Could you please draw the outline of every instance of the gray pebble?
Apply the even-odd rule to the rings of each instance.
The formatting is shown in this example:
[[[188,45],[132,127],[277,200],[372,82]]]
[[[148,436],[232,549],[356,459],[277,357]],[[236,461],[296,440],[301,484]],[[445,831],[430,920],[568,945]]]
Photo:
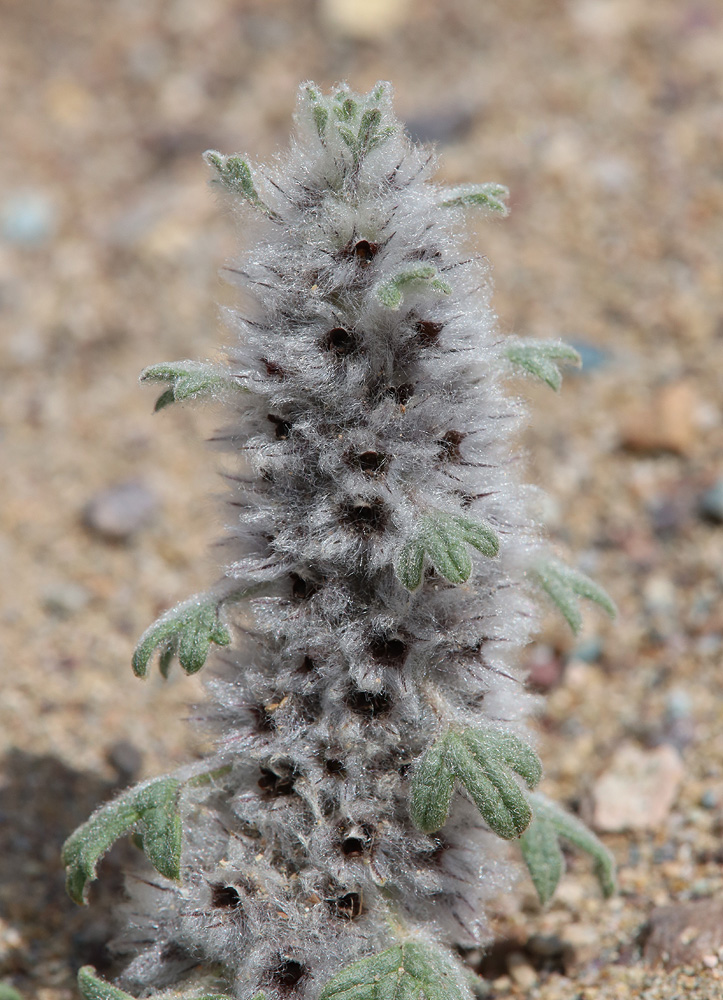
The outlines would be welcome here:
[[[158,507],[157,498],[144,483],[136,480],[118,484],[98,493],[89,501],[84,511],[84,521],[87,527],[98,535],[109,541],[122,541],[128,539],[150,522]]]
[[[118,741],[107,750],[107,760],[117,773],[120,782],[125,784],[135,779],[141,770],[143,759],[141,752],[132,744],[127,741]]]
[[[4,202],[0,214],[0,225],[3,238],[10,243],[29,246],[39,245],[47,241],[54,233],[56,226],[56,211],[50,199],[44,192],[30,190],[13,192]]]
[[[61,583],[52,584],[45,588],[43,595],[43,606],[48,613],[58,618],[63,619],[69,618],[85,608],[90,600],[91,596],[88,590],[81,585],[71,581],[59,582]]]
[[[699,499],[698,506],[699,511],[702,517],[715,523],[719,524],[723,524],[723,478],[721,478],[711,487],[702,494]]]

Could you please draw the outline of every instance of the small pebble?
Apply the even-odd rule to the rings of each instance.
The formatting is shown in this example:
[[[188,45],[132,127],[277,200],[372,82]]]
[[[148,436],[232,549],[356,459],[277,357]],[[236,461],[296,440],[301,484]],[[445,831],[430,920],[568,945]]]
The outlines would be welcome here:
[[[649,932],[643,953],[645,961],[652,965],[663,965],[667,970],[683,965],[695,965],[701,963],[709,968],[715,967],[706,962],[706,957],[718,955],[723,943],[723,901],[712,897],[690,903],[678,903],[658,908],[652,912],[649,923]]]
[[[107,761],[118,774],[119,782],[125,785],[135,779],[140,771],[143,761],[143,755],[134,745],[127,741],[123,740],[115,743],[107,750]]]
[[[409,118],[405,126],[411,137],[415,142],[444,144],[462,140],[470,132],[474,119],[470,109],[458,106],[451,106],[430,111]]]
[[[563,928],[561,936],[564,948],[563,961],[568,974],[581,965],[586,964],[596,958],[600,950],[600,927],[579,923],[573,923]]]
[[[703,808],[710,810],[716,809],[719,803],[719,796],[712,789],[707,789],[700,798],[700,803]]]
[[[664,744],[651,750],[644,750],[631,743],[624,743],[616,751],[608,768],[593,786],[593,824],[596,830],[604,832],[618,832],[630,829],[657,830],[665,821],[675,801],[685,770],[679,753],[672,745]]]
[[[527,947],[532,954],[544,958],[550,958],[559,957],[563,953],[565,945],[561,938],[557,935],[553,934],[536,934],[531,936],[527,943]]]
[[[401,27],[407,17],[409,6],[409,0],[319,0],[319,7],[322,20],[334,33],[360,40],[374,40],[386,38],[390,32]]]
[[[622,414],[620,424],[621,445],[631,451],[645,453],[670,452],[684,456],[689,454],[697,438],[697,432],[695,408],[696,398],[692,387],[688,381],[679,381],[665,385],[658,389],[647,403],[633,405]]]
[[[561,680],[563,669],[561,660],[550,646],[542,643],[537,643],[531,648],[526,665],[529,671],[527,680],[530,687],[538,691],[547,691],[556,686]]]
[[[588,663],[595,663],[599,661],[602,655],[603,649],[603,644],[601,638],[597,636],[592,636],[577,644],[572,651],[570,655],[570,659],[579,660]]]
[[[701,495],[698,502],[698,509],[701,516],[705,519],[717,524],[723,524],[723,477]]]
[[[535,970],[522,952],[511,952],[507,957],[507,966],[509,974],[514,983],[524,990],[529,990],[536,984],[538,976]]]
[[[84,522],[93,532],[109,541],[123,541],[135,534],[148,523],[156,512],[158,506],[156,497],[144,483],[136,480],[118,484],[96,494],[89,502],[84,511]]]
[[[82,585],[69,581],[49,585],[45,590],[43,596],[43,604],[46,611],[59,619],[69,618],[85,608],[91,599],[91,593]]]
[[[37,246],[49,240],[54,233],[56,226],[56,213],[51,199],[43,192],[32,190],[14,192],[5,201],[0,212],[0,230],[4,239],[13,244],[29,246]]]
[[[565,370],[567,376],[582,374],[588,374],[608,364],[610,360],[610,352],[584,341],[574,340],[567,340],[563,335],[563,340],[575,349],[580,355],[582,363],[580,368],[570,367]]]

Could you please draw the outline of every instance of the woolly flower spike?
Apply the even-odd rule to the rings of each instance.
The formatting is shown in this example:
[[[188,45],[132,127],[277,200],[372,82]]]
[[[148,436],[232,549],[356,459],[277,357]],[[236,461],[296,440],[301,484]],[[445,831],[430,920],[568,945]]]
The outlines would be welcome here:
[[[143,372],[142,381],[164,386],[156,406],[212,398],[226,408],[225,426],[214,439],[228,451],[230,490],[224,580],[164,614],[142,635],[133,657],[133,671],[144,677],[156,652],[164,676],[175,656],[188,674],[205,666],[211,703],[200,715],[219,743],[203,763],[126,793],[99,810],[65,845],[69,892],[80,902],[100,860],[116,838],[131,832],[154,868],[130,884],[129,929],[116,945],[129,959],[116,985],[82,969],[81,990],[88,1000],[125,1000],[162,991],[180,998],[223,995],[244,1000],[470,1000],[469,986],[455,949],[485,940],[485,903],[505,882],[502,840],[519,838],[536,884],[554,887],[558,827],[530,802],[542,770],[525,723],[532,704],[518,660],[535,624],[528,578],[555,599],[573,625],[579,596],[601,599],[588,579],[539,561],[540,545],[513,447],[523,407],[504,393],[512,369],[521,369],[554,384],[568,352],[520,342],[510,354],[495,325],[485,259],[462,252],[464,215],[475,207],[504,214],[506,189],[495,183],[444,189],[432,182],[433,154],[412,143],[393,113],[387,83],[359,96],[343,85],[327,96],[311,83],[301,86],[293,144],[271,166],[257,167],[244,155],[205,154],[214,179],[238,217],[254,216],[259,242],[226,272],[241,288],[245,312],[227,314],[234,343],[226,363],[157,362]]]

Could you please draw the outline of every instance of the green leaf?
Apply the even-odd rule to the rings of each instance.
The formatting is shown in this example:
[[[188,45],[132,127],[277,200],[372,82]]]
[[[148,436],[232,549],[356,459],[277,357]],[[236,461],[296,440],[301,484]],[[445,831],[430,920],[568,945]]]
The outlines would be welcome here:
[[[169,778],[156,780],[138,790],[135,801],[139,814],[143,840],[143,849],[148,859],[157,871],[168,879],[175,880],[180,879],[180,862],[182,846],[182,827],[180,813],[178,808],[179,780]]]
[[[522,853],[541,902],[546,903],[553,896],[564,870],[564,858],[558,839],[563,838],[591,856],[594,862],[594,869],[603,893],[607,898],[616,892],[615,862],[611,854],[598,838],[581,821],[564,810],[556,803],[540,793],[535,793],[529,796],[533,811],[533,821],[520,840]]]
[[[522,855],[540,900],[544,904],[553,896],[565,869],[564,858],[555,828],[533,806],[533,818],[529,826],[519,839]]]
[[[325,106],[321,93],[312,85],[307,85],[305,89],[306,96],[312,111],[312,115],[315,123],[320,140],[323,142],[329,116],[328,110]]]
[[[229,392],[245,391],[239,383],[218,366],[207,363],[186,360],[177,362],[166,362],[147,367],[140,375],[140,382],[163,382],[170,383],[170,387],[157,399],[155,406],[156,412],[174,402],[188,399],[216,397]]]
[[[62,850],[62,862],[66,869],[66,887],[71,899],[80,904],[84,904],[87,884],[96,878],[96,865],[119,837],[135,830],[141,837],[145,853],[158,872],[171,880],[180,878],[180,863],[182,834],[178,800],[180,782],[176,778],[163,777],[130,789],[114,800],[102,806],[66,840]]]
[[[495,730],[470,730],[460,734],[450,733],[448,737],[448,758],[450,767],[469,793],[491,830],[505,839],[513,839],[520,836],[530,823],[531,811],[525,795],[509,772],[513,771],[522,776],[529,787],[533,787],[541,778],[541,765],[534,751],[514,735]]]
[[[462,583],[468,579],[472,570],[472,561],[466,546],[471,545],[487,557],[497,556],[499,549],[499,538],[492,528],[482,522],[463,516],[436,511],[421,517],[415,534],[407,541],[398,554],[395,569],[398,579],[409,590],[416,590],[422,583],[424,554],[439,574],[452,583]]]
[[[95,968],[89,965],[83,967],[79,970],[77,980],[82,997],[86,1000],[135,1000],[132,996],[107,982],[95,974]]]
[[[314,107],[312,112],[314,120],[320,139],[323,139],[325,133],[329,115],[327,109],[318,105]]]
[[[78,972],[78,984],[84,1000],[136,1000],[131,995],[110,984],[96,975],[94,967],[90,966],[84,966]],[[182,1000],[186,999],[191,1000],[234,1000],[229,994],[199,994],[195,993],[183,994],[172,994]],[[252,1000],[264,1000],[264,993],[259,993]],[[0,1000],[4,999],[0,992]]]
[[[361,156],[378,144],[379,134],[379,129],[382,117],[381,111],[377,108],[367,110],[363,113],[358,134],[358,144]]]
[[[21,994],[9,984],[0,982],[0,1000],[23,1000]]]
[[[460,976],[449,958],[432,946],[414,943],[407,943],[394,946],[376,955],[358,961],[344,969],[325,985],[318,1000],[466,1000],[467,993],[460,983]]]
[[[559,341],[553,341],[530,339],[519,339],[507,345],[505,353],[510,362],[543,381],[555,391],[559,390],[562,379],[560,364],[566,364],[580,367],[582,362],[579,354],[574,348]]]
[[[350,96],[343,95],[341,103],[335,106],[334,111],[340,121],[348,122],[352,121],[356,114],[358,109],[357,102]]]
[[[248,162],[237,154],[229,155],[224,155],[214,150],[208,150],[203,155],[206,162],[216,170],[219,181],[232,193],[240,196],[254,206],[262,211],[271,218],[278,218],[278,215],[263,202],[256,189]]]
[[[496,557],[499,552],[499,538],[495,531],[484,523],[462,516],[454,516],[454,522],[466,542],[474,547],[484,555],[488,557]]]
[[[445,199],[439,205],[445,208],[471,206],[479,206],[505,216],[510,212],[504,200],[509,197],[509,189],[500,184],[489,182],[484,184],[474,185],[466,185],[455,188],[445,193]]]
[[[230,644],[231,637],[227,628],[219,619],[220,602],[209,594],[201,594],[193,597],[173,608],[151,625],[142,635],[133,654],[132,663],[134,673],[139,677],[146,677],[149,660],[156,649],[160,649],[160,665],[163,676],[167,676],[171,660],[176,655],[181,666],[189,675],[197,672],[204,666],[211,643],[223,646]]]
[[[541,765],[535,752],[514,734],[494,729],[468,729],[461,732],[450,730],[433,744],[415,768],[411,784],[411,814],[414,824],[424,832],[431,833],[441,828],[446,822],[455,779],[460,781],[472,798],[486,822],[495,833],[506,839],[518,838],[531,821],[531,811],[526,798],[510,771],[517,772],[531,788],[541,779]]]
[[[404,587],[409,591],[413,591],[419,588],[422,582],[425,550],[422,540],[415,538],[406,543],[400,551],[395,566],[396,575]]]
[[[446,823],[456,779],[447,764],[447,743],[444,737],[432,745],[415,767],[411,782],[411,818],[416,827],[426,833],[436,832]]]
[[[551,599],[568,623],[574,634],[578,634],[582,626],[582,617],[579,605],[579,598],[585,598],[596,603],[612,618],[617,614],[616,606],[605,590],[584,574],[568,566],[559,560],[551,557],[536,561],[532,568],[532,575],[540,587]]]
[[[395,311],[400,308],[406,291],[418,286],[422,283],[427,283],[427,287],[431,288],[441,294],[450,294],[452,289],[450,285],[438,277],[436,269],[431,264],[419,264],[405,267],[392,278],[377,287],[376,296],[380,303],[386,307]]]

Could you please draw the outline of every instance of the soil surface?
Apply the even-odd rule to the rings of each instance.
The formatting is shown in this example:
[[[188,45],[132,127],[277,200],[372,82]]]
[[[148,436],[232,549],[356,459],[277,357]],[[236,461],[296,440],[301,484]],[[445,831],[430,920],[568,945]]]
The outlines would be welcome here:
[[[155,361],[213,356],[225,340],[216,305],[230,299],[216,272],[236,244],[231,222],[209,191],[200,152],[209,147],[267,158],[286,142],[297,84],[309,78],[326,87],[344,78],[357,90],[391,79],[399,113],[417,138],[437,144],[444,181],[500,180],[512,189],[510,218],[473,221],[475,242],[494,264],[497,309],[504,332],[566,339],[581,349],[586,367],[566,378],[561,394],[525,382],[534,418],[524,440],[530,475],[546,492],[545,513],[558,549],[605,586],[620,607],[615,625],[590,608],[577,640],[552,616],[529,654],[533,680],[548,695],[538,721],[546,791],[594,822],[619,863],[619,895],[602,900],[587,859],[572,855],[556,898],[542,910],[526,878],[492,913],[496,942],[486,956],[468,956],[482,974],[481,995],[546,1000],[714,1000],[723,996],[721,921],[723,796],[723,10],[714,0],[444,0],[116,0],[0,0],[0,96],[5,153],[0,160],[0,434],[2,441],[2,697],[0,701],[0,979],[28,998],[71,1000],[79,964],[111,970],[106,944],[130,846],[118,845],[106,861],[89,910],[76,908],[64,896],[58,846],[99,802],[134,778],[162,773],[201,752],[201,739],[186,722],[202,692],[198,678],[133,680],[128,663],[137,636],[163,609],[216,579],[213,543],[223,526],[217,460],[203,447],[217,420],[214,411],[175,407],[154,417],[152,392],[137,386],[137,371]],[[612,812],[604,798],[612,780],[616,789]]]

